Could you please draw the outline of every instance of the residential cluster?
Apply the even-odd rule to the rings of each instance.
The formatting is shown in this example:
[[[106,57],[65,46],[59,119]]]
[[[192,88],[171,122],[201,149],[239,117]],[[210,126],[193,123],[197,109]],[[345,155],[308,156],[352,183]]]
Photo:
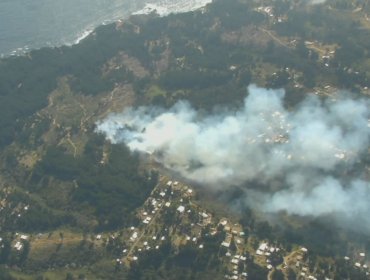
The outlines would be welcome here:
[[[216,252],[224,267],[225,279],[249,279],[247,266],[248,262],[253,262],[265,268],[271,273],[277,269],[284,271],[288,269],[294,270],[299,279],[308,279],[313,280],[318,279],[318,272],[310,268],[308,257],[308,249],[304,247],[296,247],[289,251],[280,244],[261,240],[254,236],[248,236],[244,231],[242,225],[225,217],[220,217],[196,203],[194,189],[177,181],[169,180],[166,176],[161,176],[160,181],[143,206],[137,212],[137,216],[140,221],[138,225],[127,228],[122,236],[125,242],[122,248],[122,257],[115,260],[118,265],[129,265],[133,262],[137,262],[150,251],[160,249],[164,243],[169,241],[175,248],[188,244],[199,250],[204,250],[207,245],[206,237],[213,236],[219,236],[219,252]],[[365,257],[365,253],[360,253],[360,259],[353,260],[353,266],[363,270],[368,268],[368,263]],[[97,235],[96,239],[101,239],[103,235]],[[346,261],[351,262],[350,257],[345,257]],[[332,279],[327,276],[326,280]]]

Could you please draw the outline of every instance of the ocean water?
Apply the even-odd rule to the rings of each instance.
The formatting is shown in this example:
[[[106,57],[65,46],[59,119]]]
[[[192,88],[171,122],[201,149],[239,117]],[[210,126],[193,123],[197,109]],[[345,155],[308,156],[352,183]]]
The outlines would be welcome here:
[[[31,49],[35,49],[47,46],[54,46],[67,45],[78,43],[81,39],[85,37],[97,26],[125,18],[134,13],[148,13],[155,10],[161,15],[165,15],[174,12],[179,12],[192,10],[203,6],[212,0],[110,0],[4,0],[0,0],[0,55],[4,56],[21,54]]]

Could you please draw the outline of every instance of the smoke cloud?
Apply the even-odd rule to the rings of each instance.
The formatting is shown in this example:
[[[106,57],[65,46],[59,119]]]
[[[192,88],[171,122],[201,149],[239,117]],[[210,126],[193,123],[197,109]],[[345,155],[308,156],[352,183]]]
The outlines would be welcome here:
[[[322,101],[317,96],[309,97],[291,111],[283,107],[284,90],[269,90],[252,85],[248,87],[249,93],[240,109],[217,111],[204,117],[183,100],[167,110],[151,107],[129,108],[122,113],[111,115],[97,124],[97,131],[104,134],[112,143],[124,143],[132,150],[151,154],[166,167],[189,179],[204,185],[220,189],[235,185],[244,185],[248,203],[265,212],[275,212],[284,211],[288,213],[305,216],[338,215],[345,218],[357,217],[367,219],[370,229],[370,218],[366,218],[370,210],[370,184],[364,179],[366,175],[365,164],[360,163],[363,158],[368,156],[370,136],[369,117],[369,99],[354,100],[343,96],[335,101]]]

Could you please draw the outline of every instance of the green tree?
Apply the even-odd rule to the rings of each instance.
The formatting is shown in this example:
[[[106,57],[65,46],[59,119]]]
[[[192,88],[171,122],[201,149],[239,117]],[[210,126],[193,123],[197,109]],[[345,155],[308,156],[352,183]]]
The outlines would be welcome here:
[[[287,268],[287,280],[296,280],[297,276],[293,269],[289,268]]]
[[[69,271],[66,275],[66,276],[65,280],[75,280],[74,275],[70,272]]]
[[[10,240],[7,238],[3,238],[2,245],[0,249],[0,264],[6,264],[10,256],[11,252],[11,240]]]
[[[23,245],[23,249],[20,255],[19,259],[19,263],[22,265],[24,265],[28,257],[30,250],[30,242],[28,240],[24,240],[22,241]]]
[[[285,280],[284,275],[281,270],[276,269],[272,272],[271,279],[274,280],[284,280],[284,278]]]

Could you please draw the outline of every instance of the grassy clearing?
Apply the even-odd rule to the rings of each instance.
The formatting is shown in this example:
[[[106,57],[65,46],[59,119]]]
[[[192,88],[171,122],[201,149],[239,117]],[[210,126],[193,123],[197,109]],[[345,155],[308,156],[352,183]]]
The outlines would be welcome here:
[[[150,100],[151,100],[156,97],[163,97],[165,98],[167,94],[165,90],[161,89],[160,87],[156,85],[152,85],[148,90],[146,94],[146,98]]]
[[[40,279],[57,280],[65,280],[68,274],[72,274],[75,278],[73,279],[78,279],[78,277],[84,275],[86,280],[87,279],[93,280],[96,279],[101,279],[103,278],[98,278],[86,268],[74,269],[70,269],[66,268],[64,269],[48,270],[43,273],[23,273],[16,271],[10,271],[10,274],[17,279],[27,280],[31,280],[38,279],[38,276]]]

